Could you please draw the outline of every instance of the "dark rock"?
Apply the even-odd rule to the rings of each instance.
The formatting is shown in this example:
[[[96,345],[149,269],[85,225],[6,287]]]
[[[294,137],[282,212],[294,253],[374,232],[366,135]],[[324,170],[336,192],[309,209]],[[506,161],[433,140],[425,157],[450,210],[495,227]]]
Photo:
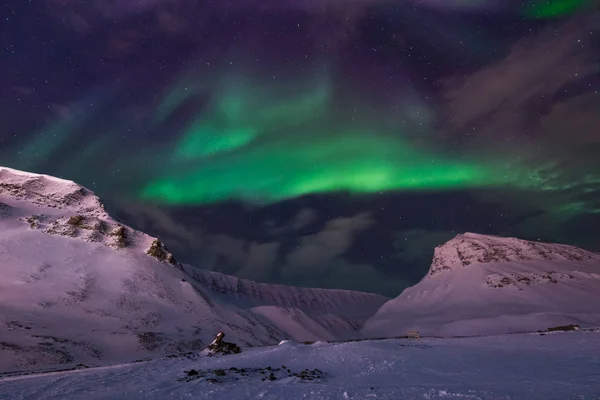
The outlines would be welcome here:
[[[223,341],[225,334],[222,332],[220,332],[209,346],[205,350],[205,354],[209,356],[220,355],[226,355],[242,353],[240,347],[233,343]]]
[[[127,237],[125,227],[121,225],[119,225],[108,235],[115,237],[115,247],[120,248],[118,249],[123,248],[127,246]]]
[[[570,325],[553,327],[547,329],[548,332],[559,331],[576,331],[581,329],[579,325],[571,324]]]
[[[67,222],[69,225],[76,226],[80,226],[83,222],[84,221],[84,217],[81,215],[73,215],[75,216],[71,216]]]
[[[157,239],[154,239],[147,252],[148,255],[155,258],[160,261],[167,262],[173,265],[177,265],[177,262],[173,255],[169,252],[165,245]]]

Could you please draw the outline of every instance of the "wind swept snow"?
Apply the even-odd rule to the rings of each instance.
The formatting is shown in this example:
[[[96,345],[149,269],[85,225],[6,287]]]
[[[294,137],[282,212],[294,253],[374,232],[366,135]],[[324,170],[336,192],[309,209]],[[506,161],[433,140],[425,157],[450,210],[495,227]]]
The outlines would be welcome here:
[[[580,332],[557,332],[543,336],[536,334],[509,335],[484,338],[362,341],[332,344],[302,345],[285,342],[279,346],[249,349],[241,354],[192,360],[156,360],[143,363],[42,375],[8,377],[0,380],[0,398],[8,400],[50,400],[79,399],[92,400],[109,399],[113,400],[218,399],[304,399],[322,400],[345,399],[371,399],[410,400],[414,399],[533,400],[560,400],[569,399],[596,400],[600,398],[600,332]]]

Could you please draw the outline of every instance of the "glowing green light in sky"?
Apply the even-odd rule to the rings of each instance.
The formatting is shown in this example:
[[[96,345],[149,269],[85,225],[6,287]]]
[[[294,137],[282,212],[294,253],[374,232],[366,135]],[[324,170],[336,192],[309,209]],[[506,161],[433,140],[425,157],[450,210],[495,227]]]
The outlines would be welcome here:
[[[589,4],[589,0],[539,0],[534,2],[525,8],[525,13],[529,16],[537,18],[550,18],[559,17],[571,14]]]
[[[176,150],[176,156],[186,159],[191,159],[236,149],[247,145],[254,141],[257,137],[277,130],[286,131],[308,120],[313,120],[324,111],[330,94],[329,84],[325,82],[310,86],[303,92],[293,95],[277,95],[277,87],[265,88],[264,83],[260,89],[240,78],[228,80],[206,112],[202,113],[186,130]]]
[[[329,74],[319,74],[293,82],[272,82],[243,74],[228,76],[227,80],[215,83],[214,94],[210,102],[183,131],[157,176],[141,189],[140,195],[143,199],[167,204],[203,204],[235,199],[269,203],[308,194],[347,191],[357,193],[409,190],[441,190],[491,186],[514,183],[514,175],[507,174],[505,162],[503,167],[482,157],[476,158],[424,145],[423,135],[429,135],[427,105],[418,99],[418,93],[409,88],[403,92],[408,98],[398,107],[386,112],[370,108],[368,99],[361,92],[356,98],[339,100],[339,92],[334,97],[334,86]],[[186,96],[174,93],[194,84],[188,80],[169,93],[169,97],[178,99]],[[411,120],[412,127],[403,127],[400,121]],[[417,111],[421,118],[406,118]]]
[[[167,174],[146,186],[142,194],[143,198],[161,202],[177,204],[209,203],[238,198],[260,202],[271,202],[312,193],[343,191],[366,193],[394,190],[430,190],[485,186],[497,183],[501,180],[501,175],[496,173],[493,167],[467,161],[455,161],[414,147],[393,136],[374,132],[351,132],[339,128],[320,135],[323,140],[305,141],[308,132],[298,132],[287,139],[247,148],[207,159],[192,167],[188,165],[174,166]]]
[[[203,86],[195,79],[191,76],[187,75],[174,85],[164,97],[158,106],[157,113],[154,119],[154,123],[160,123],[170,116],[177,108],[196,93],[199,93]]]
[[[70,114],[61,117],[48,124],[45,128],[33,135],[33,139],[25,144],[17,154],[20,161],[21,168],[26,170],[33,169],[39,164],[58,151],[58,150],[67,140],[86,120],[90,114],[89,110],[74,103],[70,108]]]

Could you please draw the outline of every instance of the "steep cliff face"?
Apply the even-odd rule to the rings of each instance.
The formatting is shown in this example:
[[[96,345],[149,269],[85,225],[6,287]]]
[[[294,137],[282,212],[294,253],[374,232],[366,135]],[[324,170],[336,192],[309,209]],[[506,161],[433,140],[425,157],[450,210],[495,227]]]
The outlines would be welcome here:
[[[458,236],[435,249],[434,258],[428,273],[420,283],[404,291],[401,295],[382,306],[375,315],[366,322],[362,330],[365,336],[388,336],[401,335],[410,330],[419,330],[423,334],[448,336],[463,335],[497,334],[538,330],[553,326],[573,323],[583,325],[600,325],[600,256],[596,253],[565,245],[533,242],[517,239],[467,233]]]
[[[549,261],[571,261],[600,260],[600,254],[595,253],[572,246],[565,245],[534,242],[508,237],[502,237],[469,233],[459,235],[442,245],[435,248],[433,260],[428,275],[433,276],[441,272],[482,263],[542,260]]]
[[[100,200],[89,190],[71,181],[0,167],[0,372],[46,366],[105,363],[151,357],[183,351],[197,351],[212,340],[216,332],[224,331],[228,339],[244,346],[273,344],[283,339],[320,340],[355,337],[364,320],[386,300],[380,296],[351,292],[302,289],[265,285],[198,270],[179,264],[163,244],[156,239],[117,222],[108,215]]]

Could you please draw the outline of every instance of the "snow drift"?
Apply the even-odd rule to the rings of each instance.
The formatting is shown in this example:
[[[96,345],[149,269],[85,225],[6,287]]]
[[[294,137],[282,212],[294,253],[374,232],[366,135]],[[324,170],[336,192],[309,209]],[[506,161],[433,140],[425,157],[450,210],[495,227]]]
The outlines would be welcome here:
[[[467,233],[458,236],[435,249],[433,262],[427,275],[420,283],[406,290],[398,297],[383,305],[363,327],[362,332],[366,337],[374,337],[403,335],[408,331],[419,331],[421,335],[462,336],[528,332],[545,329],[556,325],[577,324],[584,326],[600,326],[600,255],[571,246],[533,242],[517,239]]]

